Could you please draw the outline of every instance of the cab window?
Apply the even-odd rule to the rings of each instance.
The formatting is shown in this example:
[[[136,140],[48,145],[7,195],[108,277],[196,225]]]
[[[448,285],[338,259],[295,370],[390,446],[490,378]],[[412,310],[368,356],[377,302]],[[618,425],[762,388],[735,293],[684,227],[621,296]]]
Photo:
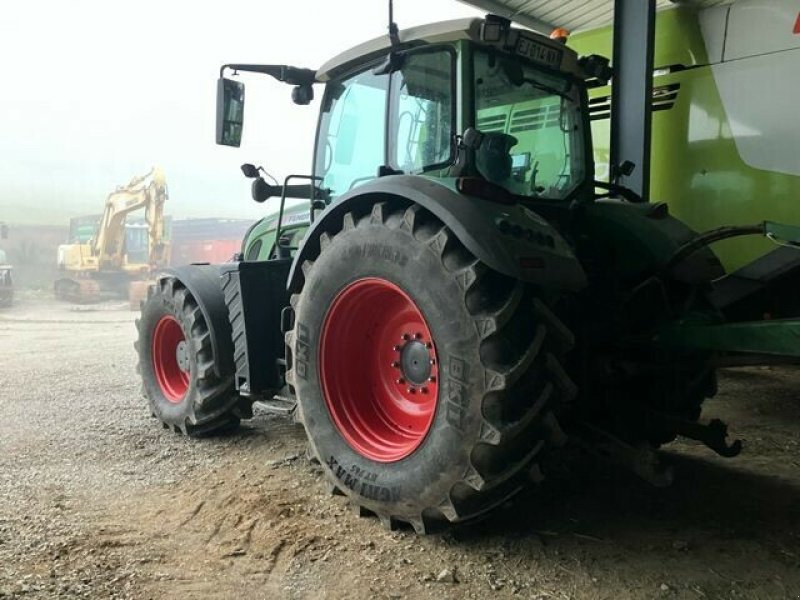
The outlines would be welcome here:
[[[474,55],[474,90],[477,128],[486,135],[476,155],[476,166],[484,177],[516,194],[559,200],[567,198],[586,176],[584,151],[585,143],[579,88],[565,76],[544,71],[516,58],[476,48]]]
[[[448,162],[453,151],[454,115],[454,92],[453,53],[445,49],[432,51],[421,51],[407,54],[401,69],[393,74],[391,82],[390,141],[390,166],[405,173],[416,173]]]
[[[328,84],[323,112],[321,118],[315,166],[315,174],[323,177],[322,187],[330,189],[332,198],[345,193],[354,187],[377,176],[379,166],[385,163],[385,128],[386,98],[389,82],[389,75],[375,75],[370,68],[340,82],[332,82]]]
[[[376,63],[354,75],[327,84],[319,128],[315,161],[315,175],[322,177],[322,186],[329,189],[332,199],[378,176],[379,167],[384,166],[409,174],[425,172],[448,163],[452,158],[455,127],[454,72],[455,53],[449,48],[440,48],[404,52],[400,69],[391,74],[375,74]]]

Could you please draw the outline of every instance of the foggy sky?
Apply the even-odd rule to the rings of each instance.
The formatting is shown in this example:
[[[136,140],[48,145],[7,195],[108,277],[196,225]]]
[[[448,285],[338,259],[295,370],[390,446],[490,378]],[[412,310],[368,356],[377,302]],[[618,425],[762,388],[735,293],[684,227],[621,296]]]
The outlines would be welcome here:
[[[176,217],[258,217],[266,210],[249,199],[249,185],[238,169],[242,162],[259,163],[279,179],[291,173],[310,173],[318,103],[303,108],[290,102],[291,87],[260,75],[245,76],[247,99],[244,139],[240,149],[217,147],[214,142],[216,80],[220,65],[227,62],[273,63],[315,68],[340,51],[386,32],[388,4],[382,0],[304,0],[290,2],[230,0],[224,3],[198,3],[145,0],[123,2],[93,0],[20,0],[4,3],[0,23],[0,67],[5,81],[0,86],[0,220],[16,224],[66,224],[70,216],[101,212],[107,193],[157,164],[165,170],[170,196],[165,212]],[[481,14],[453,0],[395,0],[395,18],[401,29],[422,23]]]

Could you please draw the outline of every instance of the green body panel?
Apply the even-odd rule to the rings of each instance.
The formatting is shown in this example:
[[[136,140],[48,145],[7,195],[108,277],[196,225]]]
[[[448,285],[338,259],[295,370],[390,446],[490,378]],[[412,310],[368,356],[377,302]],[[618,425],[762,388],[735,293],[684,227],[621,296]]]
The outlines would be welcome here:
[[[274,257],[276,229],[278,216],[277,209],[256,223],[250,230],[243,245],[245,260],[267,260]],[[283,233],[293,233],[292,246],[297,246],[308,228],[309,220],[309,210],[307,202],[301,205],[287,207],[284,213],[282,228]],[[256,256],[250,256],[257,241],[261,243]]]
[[[655,56],[656,69],[677,65],[692,68],[655,76],[653,87],[665,94],[668,84],[680,84],[677,99],[670,109],[653,111],[650,201],[668,202],[671,213],[696,230],[703,231],[724,225],[743,225],[768,220],[800,225],[800,177],[750,167],[740,158],[707,56],[696,13],[693,9],[682,7],[659,12],[657,18]],[[776,247],[769,240],[751,236],[722,241],[713,246],[728,271],[739,268]],[[569,44],[581,54],[611,54],[611,34],[610,27],[573,36]],[[609,159],[609,118],[599,118],[592,123],[598,178],[607,178]],[[596,99],[610,95],[610,87],[592,89],[589,97]],[[691,119],[703,119],[702,136],[697,136],[697,123],[690,133]]]
[[[766,222],[765,225],[766,235],[772,237],[780,243],[789,243],[793,245],[797,245],[800,244],[800,226],[792,225],[781,223]]]
[[[685,350],[698,350],[773,355],[800,358],[800,320],[769,320],[754,322],[719,324],[703,324],[689,319],[669,325],[654,340],[663,346]]]

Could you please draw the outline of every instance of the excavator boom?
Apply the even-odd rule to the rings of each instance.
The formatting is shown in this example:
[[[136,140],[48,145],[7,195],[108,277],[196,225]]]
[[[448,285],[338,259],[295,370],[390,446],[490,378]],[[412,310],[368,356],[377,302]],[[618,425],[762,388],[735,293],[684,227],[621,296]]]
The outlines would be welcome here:
[[[126,261],[124,245],[125,235],[125,218],[129,213],[145,208],[145,221],[148,226],[148,264],[140,267],[150,268],[164,264],[163,234],[163,207],[167,197],[166,181],[162,169],[154,168],[146,175],[133,178],[127,186],[120,187],[108,196],[102,220],[96,237],[92,246],[92,255],[97,257],[99,269],[122,269],[126,267]]]

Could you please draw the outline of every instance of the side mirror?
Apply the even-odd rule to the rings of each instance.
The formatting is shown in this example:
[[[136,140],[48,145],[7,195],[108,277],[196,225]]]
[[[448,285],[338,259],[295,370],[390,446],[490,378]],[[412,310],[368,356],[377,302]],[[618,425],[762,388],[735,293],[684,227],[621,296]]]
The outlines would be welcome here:
[[[611,168],[611,173],[612,179],[616,181],[621,177],[630,177],[635,170],[636,166],[631,160],[626,160],[619,165],[616,165]]]
[[[245,85],[237,80],[218,78],[217,96],[216,143],[221,145],[240,147],[243,125],[244,101]]]
[[[245,177],[253,179],[259,177],[258,168],[252,164],[246,163],[241,165],[241,170]]]
[[[582,67],[587,76],[591,78],[595,78],[600,81],[603,85],[607,85],[613,76],[613,69],[608,58],[598,55],[581,56],[578,61],[579,66]]]

